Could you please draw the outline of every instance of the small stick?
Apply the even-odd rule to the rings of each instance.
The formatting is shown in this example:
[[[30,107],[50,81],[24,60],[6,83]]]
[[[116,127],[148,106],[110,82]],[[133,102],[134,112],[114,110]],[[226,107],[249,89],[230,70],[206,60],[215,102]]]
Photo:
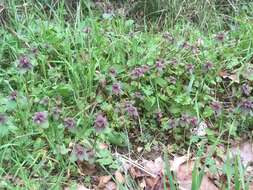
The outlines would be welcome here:
[[[156,178],[156,175],[146,170],[145,169],[143,166],[137,163],[129,158],[125,157],[127,156],[121,155],[118,153],[116,153],[116,156],[120,156],[121,158],[122,159],[127,162],[133,165],[144,172],[150,175],[151,177]]]

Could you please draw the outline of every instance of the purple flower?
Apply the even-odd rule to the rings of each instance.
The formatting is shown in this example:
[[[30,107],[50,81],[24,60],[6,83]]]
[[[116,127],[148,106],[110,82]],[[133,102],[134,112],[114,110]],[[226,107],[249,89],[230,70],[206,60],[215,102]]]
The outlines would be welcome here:
[[[114,83],[112,86],[112,93],[116,95],[120,95],[121,93],[122,92],[120,83]]]
[[[216,115],[220,115],[222,110],[222,106],[221,103],[220,103],[216,101],[215,101],[211,103],[210,106],[215,113]]]
[[[195,67],[193,64],[188,64],[185,66],[187,71],[191,73],[193,73],[193,71]]]
[[[71,130],[75,129],[76,125],[76,121],[72,118],[68,117],[64,119],[64,124],[65,128],[69,129],[67,130]]]
[[[101,131],[105,129],[107,127],[108,123],[106,116],[104,116],[104,115],[100,113],[101,114],[98,114],[96,118],[94,123],[94,127],[96,130],[97,131]]]
[[[132,79],[136,79],[141,77],[144,76],[144,72],[145,73],[143,69],[143,68],[138,67],[134,69],[133,69],[131,73],[131,75]]]
[[[165,61],[163,59],[159,59],[157,60],[155,65],[158,71],[161,72],[162,72],[166,65],[165,66]]]
[[[47,122],[47,112],[43,111],[45,112],[36,112],[33,117],[33,122],[38,125],[39,125],[43,124]]]
[[[213,64],[209,61],[208,61],[204,64],[203,69],[203,71],[206,72],[210,71],[213,67]]]
[[[84,147],[78,144],[76,144],[73,148],[72,154],[74,154],[74,155],[77,159],[77,160],[81,161],[86,160],[88,156],[87,153],[87,152]]]
[[[245,100],[242,100],[240,104],[240,109],[241,107],[242,111],[247,112],[251,112],[253,109],[253,104],[252,100],[247,99],[243,99]]]
[[[109,72],[112,77],[116,77],[117,73],[115,69],[114,68],[110,68]]]
[[[251,87],[247,84],[243,84],[241,88],[242,91],[244,95],[249,96],[251,92]]]
[[[193,126],[197,126],[198,124],[198,119],[195,117],[190,117],[189,120],[189,124]]]
[[[225,33],[223,32],[218,32],[220,33],[216,34],[215,39],[218,41],[223,42],[225,39]]]
[[[32,64],[31,64],[29,59],[27,57],[23,56],[21,57],[20,58],[18,64],[18,68],[23,69],[21,70],[27,71],[31,69],[32,68]]]
[[[174,43],[174,38],[171,33],[167,32],[166,31],[163,35],[163,38],[172,43],[173,41]]]
[[[5,114],[1,113],[0,114],[0,125],[4,125],[7,121],[7,118]]]
[[[54,107],[52,111],[52,116],[54,120],[58,120],[60,117],[62,111],[61,108],[57,107]]]
[[[188,125],[197,126],[198,122],[198,119],[195,117],[191,117],[187,115],[182,115],[180,119],[180,124],[183,125]]]
[[[17,91],[12,91],[9,96],[9,99],[13,101],[16,101],[17,99],[18,94]]]
[[[128,115],[134,118],[138,118],[139,115],[138,112],[137,108],[135,107],[130,103],[126,103],[125,108],[126,106],[126,110],[128,114]]]

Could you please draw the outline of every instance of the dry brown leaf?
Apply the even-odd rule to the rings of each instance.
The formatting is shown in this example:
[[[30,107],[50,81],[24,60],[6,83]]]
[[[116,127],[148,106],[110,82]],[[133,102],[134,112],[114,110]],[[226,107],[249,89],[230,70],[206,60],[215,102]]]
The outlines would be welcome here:
[[[176,176],[177,181],[179,185],[179,189],[182,190],[191,190],[192,177],[192,173],[194,166],[194,162],[192,161],[188,161],[190,162],[187,162],[178,166],[177,170],[175,170]]]
[[[194,166],[194,161],[191,160],[191,161],[185,163],[179,166],[177,171],[176,172],[176,178],[179,185],[179,189],[182,190],[191,190],[192,180],[192,173]],[[218,190],[218,189],[210,179],[205,175],[204,175],[201,183],[200,190]]]
[[[170,161],[170,167],[172,171],[177,171],[180,165],[181,165],[188,160],[188,157],[186,156],[177,157],[175,156],[173,161]]]
[[[163,159],[160,157],[157,158],[153,161],[144,161],[144,169],[155,175],[159,175],[162,172],[163,168]]]
[[[163,183],[160,176],[155,177],[157,178],[148,177],[145,179],[147,187],[147,189],[156,190],[162,190],[163,186]]]
[[[121,184],[125,182],[125,180],[122,174],[120,173],[122,172],[116,171],[115,174],[115,178],[117,182]]]
[[[101,189],[105,187],[107,183],[111,180],[111,176],[101,176],[99,179],[98,189],[99,188]]]
[[[129,171],[131,176],[135,179],[136,178],[143,177],[144,176],[139,169],[132,167],[131,167]]]
[[[206,176],[203,176],[200,188],[200,190],[218,190],[218,189],[210,179],[205,175]]]
[[[220,76],[224,79],[228,78],[229,79],[233,81],[234,82],[239,83],[240,82],[239,78],[239,74],[235,73],[229,73],[226,71],[221,71],[220,73],[219,71],[219,76]]]
[[[246,141],[243,142],[238,145],[231,148],[231,153],[232,151],[233,156],[239,155],[244,166],[248,165],[249,163],[253,162],[253,147],[252,142]]]
[[[104,189],[102,190],[116,190],[117,188],[116,184],[113,182],[111,181],[106,184]]]

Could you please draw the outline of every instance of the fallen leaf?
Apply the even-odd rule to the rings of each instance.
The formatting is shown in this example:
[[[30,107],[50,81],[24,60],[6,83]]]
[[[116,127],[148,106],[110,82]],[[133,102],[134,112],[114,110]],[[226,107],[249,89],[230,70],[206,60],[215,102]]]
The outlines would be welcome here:
[[[176,172],[176,178],[179,185],[179,189],[182,190],[191,190],[192,182],[192,173],[194,166],[194,161],[191,160],[191,161],[185,163],[179,166],[177,171]],[[205,175],[204,175],[202,179],[201,185],[200,186],[200,190],[218,190],[218,189],[210,179]]]
[[[153,161],[144,161],[143,165],[144,165],[145,170],[146,170],[155,175],[157,175],[161,173],[163,169],[163,159],[160,157],[157,158]]]
[[[160,176],[155,177],[157,178],[147,177],[146,180],[147,189],[156,190],[162,190],[163,188],[163,182]]]
[[[141,173],[141,171],[136,168],[132,167],[131,167],[129,171],[131,176],[135,179],[135,178],[139,178],[144,176],[145,175]]]
[[[239,155],[244,166],[246,166],[250,163],[253,162],[253,146],[252,142],[245,141],[241,143],[240,143],[237,145],[231,148],[232,155],[234,156]]]
[[[116,190],[117,188],[116,184],[113,182],[111,181],[106,184],[104,189],[102,190]]]
[[[101,176],[99,179],[99,181],[98,188],[102,188],[101,189],[105,187],[107,183],[111,180],[111,176]]]
[[[184,162],[188,160],[188,157],[186,156],[177,157],[175,156],[173,161],[170,161],[170,167],[171,171],[177,171],[180,165],[184,163]]]
[[[218,189],[210,179],[205,175],[204,175],[202,179],[201,186],[200,185],[200,190],[218,190]]]
[[[220,71],[219,73],[219,77],[220,76],[224,79],[228,78],[229,79],[233,81],[234,82],[239,83],[240,82],[239,78],[239,74],[237,73],[229,73],[226,71]]]
[[[122,174],[120,173],[122,172],[116,171],[115,174],[115,178],[117,182],[121,184],[125,182],[125,180]]]

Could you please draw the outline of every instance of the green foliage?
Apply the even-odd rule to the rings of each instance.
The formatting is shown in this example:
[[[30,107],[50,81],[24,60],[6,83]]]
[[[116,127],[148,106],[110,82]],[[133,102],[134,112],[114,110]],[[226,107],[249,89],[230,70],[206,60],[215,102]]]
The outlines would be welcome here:
[[[9,1],[7,5],[10,16],[8,25],[0,29],[1,40],[0,55],[0,114],[7,116],[0,123],[0,177],[12,175],[21,180],[28,189],[49,188],[40,186],[39,182],[31,180],[35,178],[55,184],[53,188],[58,189],[69,180],[65,176],[75,177],[79,175],[80,160],[73,150],[74,145],[80,145],[88,155],[82,161],[95,163],[112,170],[117,168],[118,164],[109,147],[131,148],[131,143],[149,143],[158,134],[161,139],[168,139],[175,144],[179,153],[183,153],[186,146],[196,144],[202,140],[212,144],[219,138],[235,138],[251,129],[253,121],[251,117],[252,109],[251,91],[247,96],[242,88],[244,84],[252,86],[252,40],[253,30],[248,11],[251,10],[249,5],[231,18],[233,22],[226,22],[228,26],[223,41],[216,38],[223,18],[216,19],[220,12],[215,12],[218,1],[208,4],[204,2],[171,0],[169,4],[165,1],[142,1],[140,5],[145,11],[144,19],[154,15],[167,17],[164,21],[169,31],[155,32],[140,29],[139,23],[135,20],[117,15],[94,14],[89,10],[90,1],[84,1],[71,7],[75,12],[68,10],[62,0],[55,5],[48,1],[38,1],[31,7],[32,1],[28,1],[27,8],[22,9],[18,1]],[[229,162],[224,169],[229,182],[234,174],[238,184],[241,180],[243,171],[238,162],[238,169],[232,172]],[[198,127],[201,121],[208,123],[207,135],[202,137],[192,133]],[[202,173],[196,169],[193,176],[195,188],[199,188]],[[166,165],[167,174],[172,189],[176,189],[173,176]],[[38,112],[47,113],[46,118],[38,118],[36,123],[33,115]],[[20,59],[25,56],[31,64],[27,66],[24,60],[21,65]],[[190,20],[196,19],[201,26],[197,28]],[[13,185],[6,180],[4,187],[11,189]],[[129,143],[128,135],[134,135],[135,141]],[[219,111],[212,103],[221,103],[221,107]],[[216,26],[203,30],[209,23]],[[248,105],[242,107],[242,103],[246,98]],[[234,78],[233,72],[240,78],[239,82]],[[101,148],[100,144],[107,144],[107,148]],[[207,70],[208,61],[213,64]],[[120,90],[114,89],[119,82]]]

